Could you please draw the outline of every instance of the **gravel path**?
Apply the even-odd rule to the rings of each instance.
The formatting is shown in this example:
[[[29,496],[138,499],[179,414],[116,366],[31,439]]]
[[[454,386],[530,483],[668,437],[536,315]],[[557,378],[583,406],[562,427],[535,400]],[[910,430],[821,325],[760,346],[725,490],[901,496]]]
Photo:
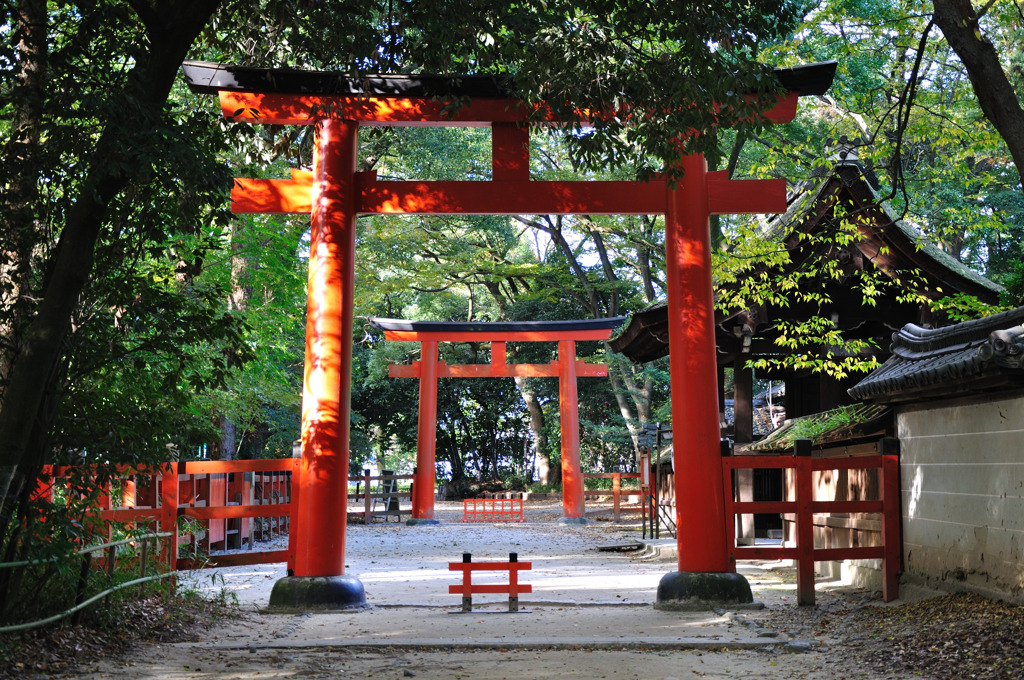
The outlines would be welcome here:
[[[937,593],[903,586],[904,601],[882,606],[879,595],[829,582],[817,585],[817,607],[795,607],[795,571],[774,563],[740,564],[763,610],[660,613],[651,607],[659,578],[676,569],[675,560],[646,561],[629,554],[598,551],[599,546],[640,539],[638,523],[612,523],[610,509],[588,503],[589,526],[558,526],[559,503],[527,504],[525,523],[462,524],[461,505],[438,503],[439,526],[408,527],[403,524],[348,525],[347,572],[362,579],[371,611],[290,615],[260,613],[274,582],[284,575],[284,564],[197,572],[192,584],[203,593],[231,592],[244,607],[236,619],[219,622],[191,643],[140,645],[129,658],[103,661],[81,669],[80,677],[92,680],[151,678],[158,679],[250,680],[351,677],[444,679],[459,678],[635,678],[654,679],[762,677],[784,680],[902,680],[910,677],[937,680],[970,677],[1006,680],[1021,677],[1020,636],[1024,623],[1020,608],[974,600],[933,598]],[[446,591],[457,579],[446,567],[471,551],[475,561],[506,559],[511,550],[534,566],[521,580],[534,585],[533,593],[520,599],[525,612],[508,615],[502,596],[478,596],[473,613],[459,613],[460,598]]]
[[[394,521],[369,525],[350,523],[347,530],[346,573],[361,579],[370,605],[449,606],[457,596],[448,595],[448,586],[457,582],[447,563],[461,561],[464,552],[472,553],[474,561],[506,561],[510,552],[516,552],[520,561],[532,563],[532,571],[523,572],[523,580],[533,585],[533,594],[521,597],[523,603],[557,603],[582,604],[613,603],[652,604],[660,577],[675,567],[669,562],[641,562],[625,554],[597,551],[599,546],[640,540],[639,521],[624,514],[621,523],[613,523],[609,504],[588,504],[590,523],[585,526],[563,526],[556,523],[562,514],[560,502],[548,501],[524,505],[524,523],[462,523],[462,503],[437,503],[434,514],[441,524],[409,526]],[[274,583],[285,575],[285,564],[272,564],[198,571],[183,579],[183,584],[211,596],[222,590],[236,597],[241,604],[265,606]],[[286,538],[267,543],[265,549],[286,548]]]

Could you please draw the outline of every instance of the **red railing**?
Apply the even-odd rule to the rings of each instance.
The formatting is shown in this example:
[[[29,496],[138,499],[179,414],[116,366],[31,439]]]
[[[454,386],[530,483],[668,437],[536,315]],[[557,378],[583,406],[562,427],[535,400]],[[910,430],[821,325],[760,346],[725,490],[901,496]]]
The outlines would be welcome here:
[[[897,599],[901,563],[899,462],[897,455],[880,455],[851,458],[811,458],[810,440],[797,440],[796,456],[726,456],[722,458],[727,536],[731,557],[735,560],[787,559],[797,561],[797,595],[799,605],[814,605],[814,563],[818,561],[839,561],[849,559],[882,559],[883,599],[887,602]],[[814,513],[869,513],[881,515],[882,545],[839,548],[816,548],[814,544],[813,521]],[[732,471],[738,469],[793,469],[795,473],[795,500],[771,502],[739,502],[733,500]],[[881,498],[877,500],[824,501],[814,499],[813,472],[827,470],[858,470],[879,469]],[[792,514],[796,516],[795,547],[737,546],[735,539],[735,515],[755,513]]]
[[[588,473],[583,475],[584,479],[613,479],[612,489],[588,489],[584,491],[584,496],[613,496],[613,513],[615,522],[620,520],[622,510],[621,505],[621,498],[622,494],[643,496],[640,488],[622,490],[621,485],[621,479],[641,479],[641,473],[625,473],[616,472],[612,473]],[[645,504],[641,502],[635,507],[624,508],[630,512],[637,512],[643,514]]]
[[[206,522],[207,544],[214,533],[222,538],[227,549],[229,531],[237,532],[239,547],[243,538],[252,533],[251,518],[278,518],[278,531],[282,525],[281,518],[290,518],[298,486],[291,483],[298,469],[298,458],[230,461],[194,461],[167,463],[156,466],[111,466],[79,470],[65,466],[44,468],[38,494],[53,499],[55,480],[71,476],[78,472],[95,477],[102,474],[120,480],[121,497],[115,505],[109,481],[101,491],[96,515],[99,519],[122,523],[157,522],[162,530],[172,533],[165,541],[165,560],[171,570],[281,562],[289,561],[295,533],[289,532],[289,549],[213,555],[199,560],[178,556],[179,535],[176,530],[178,517],[189,517]],[[239,520],[237,530],[216,529],[218,521]],[[254,496],[253,481],[258,481],[261,494]]]
[[[509,612],[518,611],[518,594],[523,593],[532,593],[532,584],[519,584],[518,575],[519,570],[532,570],[532,562],[519,562],[517,553],[509,553],[509,560],[505,562],[489,562],[473,563],[471,553],[463,553],[463,561],[449,563],[449,570],[462,572],[463,584],[449,586],[449,594],[462,594],[462,611],[472,611],[472,594],[477,593],[509,594]],[[509,582],[505,584],[472,584],[472,571],[509,571]]]
[[[464,499],[464,515],[463,522],[496,522],[500,521],[513,522],[523,522],[523,501],[519,499]]]
[[[194,547],[209,549],[222,542],[224,549],[241,548],[244,540],[248,538],[250,551],[195,557],[177,557],[179,543],[183,538],[176,533],[165,541],[165,561],[172,570],[285,562],[293,569],[291,555],[295,554],[297,531],[291,531],[300,486],[296,482],[300,458],[225,461],[190,461],[138,466],[117,465],[82,468],[45,466],[37,496],[54,499],[55,481],[81,474],[87,487],[94,488],[101,476],[107,480],[98,496],[96,518],[112,522],[129,523],[156,522],[164,532],[177,525],[178,517],[189,517],[203,522],[205,536],[200,547],[195,534],[183,534]],[[365,470],[363,476],[350,477],[348,481],[357,483],[357,490],[348,499],[364,502],[363,519],[367,522],[381,514],[409,514],[387,507],[384,512],[372,510],[374,499],[383,499],[387,505],[412,495],[397,491],[397,481],[414,479],[412,475],[370,475]],[[288,550],[253,550],[254,533],[266,538],[285,533],[289,536]],[[120,499],[113,498],[112,485],[114,481],[119,485]],[[383,482],[381,491],[368,492],[373,483]],[[258,529],[251,521],[256,518],[264,519]]]

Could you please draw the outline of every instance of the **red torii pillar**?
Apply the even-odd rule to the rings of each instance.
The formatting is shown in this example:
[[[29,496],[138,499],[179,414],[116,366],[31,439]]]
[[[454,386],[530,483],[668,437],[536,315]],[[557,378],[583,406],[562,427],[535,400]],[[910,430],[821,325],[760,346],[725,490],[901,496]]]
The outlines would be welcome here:
[[[384,331],[386,341],[420,341],[422,359],[407,365],[389,366],[389,376],[399,378],[419,377],[420,383],[417,436],[417,468],[410,524],[436,524],[434,509],[437,378],[463,377],[559,377],[562,481],[563,485],[563,517],[558,521],[563,524],[586,524],[583,477],[580,462],[580,443],[576,377],[599,377],[608,375],[606,364],[590,364],[576,359],[575,341],[608,339],[614,327],[625,319],[616,318],[573,321],[479,322],[419,322],[371,317],[370,325]],[[438,361],[437,342],[491,342],[491,361],[487,364],[451,365]],[[505,343],[509,342],[537,341],[558,343],[558,359],[547,364],[507,364]]]
[[[232,192],[234,212],[310,213],[314,224],[310,263],[310,296],[302,430],[302,461],[297,488],[299,512],[289,577],[275,585],[271,606],[353,607],[366,605],[361,582],[344,574],[347,481],[352,297],[355,216],[369,214],[666,214],[667,271],[676,476],[679,571],[666,575],[659,586],[657,606],[674,609],[698,601],[751,601],[749,585],[735,571],[725,540],[724,495],[720,463],[708,223],[710,214],[785,212],[785,180],[730,180],[725,173],[708,173],[702,156],[679,159],[686,175],[675,190],[663,179],[646,182],[542,182],[529,179],[528,110],[485,78],[461,77],[458,81],[432,76],[348,80],[338,74],[238,67],[188,62],[182,68],[194,92],[219,94],[223,115],[236,121],[284,125],[315,125],[321,137],[314,172],[294,171],[287,180],[237,180]],[[355,172],[356,131],[360,125],[491,126],[493,176],[490,182],[378,181],[375,173]],[[834,62],[778,72],[794,85],[765,116],[774,123],[793,120],[799,94],[822,94],[832,82]],[[464,106],[449,107],[451,99],[469,99]]]

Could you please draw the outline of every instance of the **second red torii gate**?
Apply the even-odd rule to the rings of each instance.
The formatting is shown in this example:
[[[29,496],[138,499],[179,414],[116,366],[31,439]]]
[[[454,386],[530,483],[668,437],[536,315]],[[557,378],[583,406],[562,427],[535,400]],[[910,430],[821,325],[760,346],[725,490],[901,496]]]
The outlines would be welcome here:
[[[559,381],[563,514],[560,523],[585,524],[583,476],[581,472],[577,387],[576,377],[599,377],[608,375],[606,364],[590,364],[576,359],[575,342],[586,340],[608,340],[613,329],[624,321],[623,317],[565,321],[485,322],[439,322],[398,320],[371,317],[369,322],[374,327],[385,331],[385,340],[421,342],[421,359],[413,364],[389,366],[390,377],[420,378],[417,441],[417,468],[410,524],[433,523],[435,475],[437,378],[472,377],[558,377]],[[438,360],[438,342],[490,342],[492,360],[487,364],[449,365]],[[509,342],[558,342],[558,359],[547,364],[507,364],[505,343]]]

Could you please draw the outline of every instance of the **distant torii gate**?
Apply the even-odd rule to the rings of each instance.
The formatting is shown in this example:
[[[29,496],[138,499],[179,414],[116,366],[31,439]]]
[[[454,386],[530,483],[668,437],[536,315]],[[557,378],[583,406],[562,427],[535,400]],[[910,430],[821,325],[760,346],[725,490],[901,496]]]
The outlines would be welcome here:
[[[583,479],[581,471],[577,386],[576,377],[599,377],[608,375],[606,364],[590,364],[576,359],[575,341],[609,339],[612,329],[625,321],[622,317],[566,321],[482,322],[433,322],[370,318],[370,325],[384,331],[386,341],[420,341],[422,358],[412,364],[389,366],[391,378],[420,378],[417,441],[417,467],[410,524],[433,523],[435,475],[437,378],[473,377],[559,377],[559,382],[563,516],[560,523],[585,524]],[[490,342],[491,359],[489,364],[450,365],[438,360],[438,342]],[[547,364],[507,364],[505,344],[509,342],[537,341],[558,342],[558,359]]]
[[[488,77],[371,76],[355,79],[332,73],[238,67],[187,61],[183,69],[192,91],[219,94],[223,115],[238,122],[316,126],[312,172],[294,171],[291,179],[238,179],[232,192],[233,210],[240,213],[310,213],[312,222],[309,263],[309,289],[296,530],[290,575],[274,585],[271,606],[364,607],[363,583],[344,573],[348,474],[355,235],[356,217],[369,214],[664,214],[675,471],[678,571],[666,575],[659,584],[657,606],[672,607],[693,600],[752,601],[749,584],[736,573],[727,546],[720,453],[709,220],[711,214],[785,212],[785,180],[730,180],[725,172],[710,172],[702,155],[681,157],[677,167],[684,176],[676,185],[663,180],[607,182],[529,180],[529,111]],[[379,181],[374,172],[357,172],[358,128],[364,125],[490,126],[492,131],[492,176],[490,181]],[[775,71],[785,91],[766,117],[776,123],[794,119],[798,96],[823,94],[832,83],[835,62]]]

